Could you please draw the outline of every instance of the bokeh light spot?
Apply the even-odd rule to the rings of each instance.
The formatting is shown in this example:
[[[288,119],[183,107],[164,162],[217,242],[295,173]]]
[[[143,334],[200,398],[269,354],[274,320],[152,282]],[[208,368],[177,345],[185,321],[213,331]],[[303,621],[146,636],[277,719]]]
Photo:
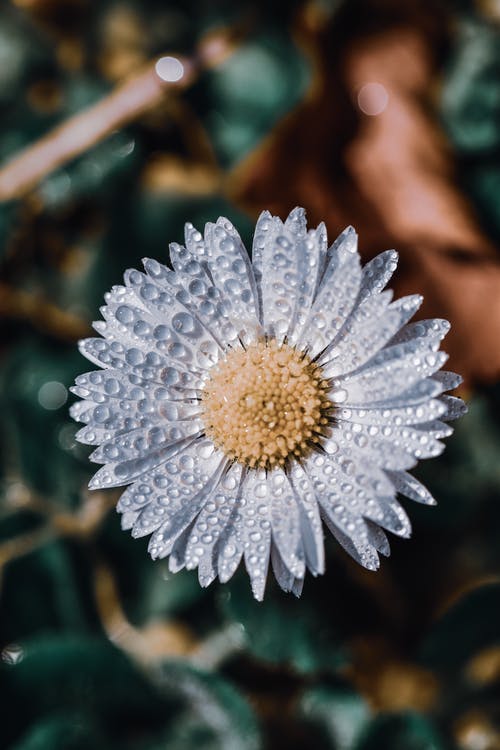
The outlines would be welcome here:
[[[382,84],[375,82],[365,83],[359,90],[357,97],[358,108],[365,114],[371,116],[375,116],[380,114],[386,109],[389,99],[388,92]]]
[[[15,643],[11,643],[4,648],[1,652],[1,658],[4,663],[12,665],[15,665],[22,661],[24,654],[24,650],[20,645]]]
[[[71,450],[77,447],[75,436],[76,431],[74,425],[70,424],[65,424],[60,430],[58,434],[58,441],[60,446],[65,450]]]
[[[163,80],[169,82],[175,82],[180,80],[184,74],[184,67],[181,62],[176,57],[166,56],[160,58],[156,63],[155,68],[157,75]]]
[[[58,409],[65,404],[68,396],[67,388],[61,383],[57,381],[49,381],[42,385],[38,392],[38,401],[42,407],[48,410],[54,410]]]

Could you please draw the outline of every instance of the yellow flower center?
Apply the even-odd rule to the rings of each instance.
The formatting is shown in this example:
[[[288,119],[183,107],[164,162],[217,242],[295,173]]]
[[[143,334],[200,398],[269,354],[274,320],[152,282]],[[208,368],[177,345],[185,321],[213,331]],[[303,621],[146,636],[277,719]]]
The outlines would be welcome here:
[[[233,350],[212,369],[201,398],[206,435],[228,456],[252,468],[271,468],[284,465],[291,458],[303,458],[326,435],[333,404],[327,395],[329,387],[322,377],[320,368],[301,352],[288,345],[273,341],[258,341],[244,350]]]

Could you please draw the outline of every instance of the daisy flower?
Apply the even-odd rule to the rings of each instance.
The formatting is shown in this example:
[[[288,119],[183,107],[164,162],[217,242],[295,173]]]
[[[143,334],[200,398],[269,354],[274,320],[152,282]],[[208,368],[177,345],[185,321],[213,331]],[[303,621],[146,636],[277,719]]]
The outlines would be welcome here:
[[[348,228],[329,247],[324,224],[308,231],[303,209],[296,208],[284,222],[264,211],[257,222],[251,261],[236,230],[225,217],[206,225],[204,235],[187,223],[184,246],[170,244],[170,268],[152,259],[144,259],[145,272],[127,270],[123,286],[116,286],[106,295],[102,321],[93,324],[101,337],[80,341],[81,353],[101,368],[78,377],[73,392],[82,399],[72,407],[72,417],[86,425],[77,434],[78,441],[97,446],[90,459],[103,465],[90,482],[91,489],[129,485],[117,503],[124,529],[131,529],[134,537],[150,535],[149,552],[154,559],[169,557],[170,571],[198,568],[200,585],[229,581],[243,558],[256,599],[263,598],[269,563],[281,588],[300,596],[307,568],[314,576],[324,572],[324,525],[353,558],[371,571],[379,567],[379,554],[390,554],[386,531],[408,538],[411,523],[397,499],[398,494],[427,505],[435,502],[426,488],[407,472],[421,459],[439,455],[444,447],[440,439],[453,432],[446,422],[465,412],[463,401],[443,393],[458,386],[460,377],[440,370],[448,357],[438,347],[449,329],[448,321],[437,319],[408,323],[423,301],[418,294],[392,301],[392,292],[383,289],[397,266],[397,252],[388,250],[361,267],[355,230]]]

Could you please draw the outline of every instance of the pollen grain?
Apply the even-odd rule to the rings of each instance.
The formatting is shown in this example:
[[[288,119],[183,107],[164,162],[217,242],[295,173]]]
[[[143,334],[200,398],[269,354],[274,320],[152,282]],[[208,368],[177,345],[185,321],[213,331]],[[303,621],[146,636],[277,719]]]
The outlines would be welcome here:
[[[251,468],[272,468],[285,465],[288,460],[304,458],[327,434],[333,403],[328,397],[329,386],[322,377],[321,368],[301,352],[285,343],[280,344],[273,340],[256,342],[244,350],[232,350],[212,369],[202,395],[202,416],[207,436],[229,457]]]

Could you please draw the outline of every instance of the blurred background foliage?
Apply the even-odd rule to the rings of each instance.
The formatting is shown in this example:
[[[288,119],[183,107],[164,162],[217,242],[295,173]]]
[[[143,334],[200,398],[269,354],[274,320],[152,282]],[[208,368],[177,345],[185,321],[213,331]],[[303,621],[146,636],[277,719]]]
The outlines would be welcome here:
[[[500,746],[500,400],[500,272],[497,255],[500,241],[500,3],[496,0],[427,3],[416,0],[323,0],[210,2],[203,0],[5,0],[0,7],[0,158],[4,163],[68,118],[97,102],[165,53],[203,61],[188,84],[157,97],[149,109],[118,128],[108,128],[95,143],[16,192],[4,191],[0,207],[1,419],[0,478],[0,746],[9,750],[220,750],[324,748],[328,750],[498,750]],[[307,580],[301,601],[284,595],[270,582],[264,604],[253,602],[243,573],[228,585],[200,589],[194,572],[170,575],[165,564],[148,559],[145,543],[119,531],[115,491],[90,493],[85,489],[92,470],[67,413],[69,384],[87,366],[76,350],[77,339],[88,334],[105,291],[147,254],[166,261],[168,241],[181,241],[184,221],[200,226],[221,214],[231,217],[248,243],[257,212],[268,207],[282,216],[296,204],[305,205],[311,221],[326,219],[332,237],[350,222],[358,228],[365,257],[394,245],[402,252],[396,292],[423,291],[427,297],[423,314],[449,317],[455,327],[445,343],[453,366],[463,373],[470,407],[442,457],[426,463],[418,471],[438,499],[438,508],[412,507],[413,541],[393,540],[393,554],[376,574],[361,570],[328,540],[326,576]],[[225,49],[206,64],[214,40]]]

